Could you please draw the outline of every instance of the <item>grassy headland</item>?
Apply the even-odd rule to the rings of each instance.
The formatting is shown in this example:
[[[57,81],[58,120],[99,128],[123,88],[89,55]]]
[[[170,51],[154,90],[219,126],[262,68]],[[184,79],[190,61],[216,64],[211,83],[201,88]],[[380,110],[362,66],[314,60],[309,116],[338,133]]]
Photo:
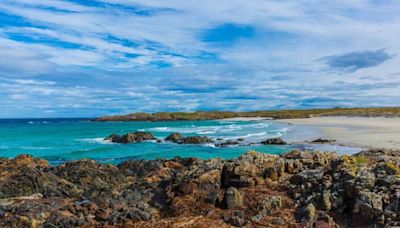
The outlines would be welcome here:
[[[168,112],[146,113],[134,113],[125,115],[107,116],[96,118],[97,121],[165,121],[188,120],[205,120],[220,119],[240,117],[260,117],[276,119],[308,118],[318,116],[347,116],[370,117],[400,117],[400,107],[386,107],[382,108],[344,108],[322,109],[289,110],[272,110],[258,111],[242,112],[220,111],[207,111],[185,112]]]

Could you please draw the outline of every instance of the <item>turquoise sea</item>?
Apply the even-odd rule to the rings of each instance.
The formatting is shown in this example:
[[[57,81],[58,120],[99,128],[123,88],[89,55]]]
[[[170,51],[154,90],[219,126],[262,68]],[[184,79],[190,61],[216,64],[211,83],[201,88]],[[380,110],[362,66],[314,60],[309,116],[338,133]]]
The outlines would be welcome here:
[[[158,139],[164,139],[169,133],[178,132],[186,136],[195,135],[204,135],[214,138],[232,139],[243,138],[245,144],[256,142],[273,137],[282,137],[288,140],[299,139],[306,136],[310,137],[317,133],[309,129],[302,129],[283,123],[265,120],[261,121],[186,121],[164,122],[93,122],[87,119],[2,119],[0,123],[0,157],[14,157],[20,154],[28,154],[49,160],[51,164],[58,164],[66,161],[87,158],[93,159],[103,162],[116,164],[129,159],[149,159],[181,157],[196,157],[205,159],[218,157],[225,158],[232,158],[237,157],[249,150],[253,150],[273,154],[280,154],[301,146],[297,144],[281,146],[254,145],[250,146],[236,146],[219,148],[212,145],[183,145],[166,142],[159,143],[153,142],[147,142],[132,144],[116,144],[104,141],[103,138],[113,133],[122,134],[137,131],[151,131]]]

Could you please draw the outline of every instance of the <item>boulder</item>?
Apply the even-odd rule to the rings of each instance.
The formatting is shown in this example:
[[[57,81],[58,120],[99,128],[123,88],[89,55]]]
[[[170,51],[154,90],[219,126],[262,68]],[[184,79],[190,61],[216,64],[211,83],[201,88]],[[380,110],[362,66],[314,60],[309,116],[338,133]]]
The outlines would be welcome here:
[[[300,209],[296,214],[296,216],[297,220],[305,222],[310,222],[314,221],[317,215],[317,211],[315,207],[312,203],[311,203],[306,206]]]
[[[371,223],[379,216],[383,214],[383,206],[382,197],[379,195],[375,193],[367,191],[361,191],[355,200],[353,211],[355,215],[354,219],[355,221],[354,222],[358,224],[367,225]]]
[[[206,136],[189,136],[191,137],[186,137],[180,140],[179,143],[184,144],[202,144],[213,143],[213,140],[210,138]]]
[[[124,135],[121,136],[116,134],[113,134],[105,138],[105,140],[110,141],[116,143],[123,143],[121,144],[133,143],[142,142],[146,140],[154,140],[156,139],[152,133],[148,132],[141,132],[137,131],[139,132],[128,133]]]
[[[258,202],[257,209],[259,212],[259,214],[265,215],[269,215],[274,210],[280,209],[282,206],[282,197],[280,196],[266,196],[262,201]]]
[[[261,144],[268,145],[283,145],[288,144],[281,138],[272,138],[265,140],[261,142]]]
[[[220,147],[225,147],[234,145],[238,145],[239,143],[238,141],[228,140],[226,141],[221,143],[215,144],[215,146]]]
[[[313,143],[331,143],[336,142],[336,140],[330,139],[325,139],[319,138],[310,142]]]
[[[184,138],[182,134],[178,133],[173,133],[169,135],[165,138],[165,141],[170,141],[176,143],[180,142],[183,138]]]
[[[229,187],[225,192],[223,199],[221,203],[222,208],[226,209],[230,209],[238,207],[241,207],[243,204],[243,197],[239,190],[238,189],[234,187]]]

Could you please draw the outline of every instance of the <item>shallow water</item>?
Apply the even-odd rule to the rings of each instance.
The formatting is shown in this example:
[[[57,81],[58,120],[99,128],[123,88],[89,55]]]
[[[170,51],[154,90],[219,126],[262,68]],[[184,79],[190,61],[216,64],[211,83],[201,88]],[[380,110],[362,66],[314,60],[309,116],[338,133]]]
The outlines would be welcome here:
[[[205,159],[219,157],[227,159],[237,157],[249,150],[253,150],[273,154],[279,154],[287,152],[296,147],[295,145],[275,146],[255,145],[218,148],[211,145],[181,145],[165,142],[161,143],[151,142],[132,144],[116,144],[107,142],[102,139],[112,133],[123,134],[135,131],[150,131],[158,138],[162,139],[172,132],[179,132],[185,135],[206,135],[213,138],[234,139],[243,138],[246,143],[258,142],[264,139],[274,137],[282,137],[289,140],[298,139],[305,136],[310,137],[317,133],[311,129],[296,127],[292,125],[270,121],[186,121],[164,122],[93,122],[83,119],[19,119],[17,120],[0,120],[0,157],[14,157],[20,154],[29,154],[49,160],[53,164],[62,163],[66,161],[87,158],[109,163],[119,163],[128,159],[149,159],[181,157],[196,157]]]

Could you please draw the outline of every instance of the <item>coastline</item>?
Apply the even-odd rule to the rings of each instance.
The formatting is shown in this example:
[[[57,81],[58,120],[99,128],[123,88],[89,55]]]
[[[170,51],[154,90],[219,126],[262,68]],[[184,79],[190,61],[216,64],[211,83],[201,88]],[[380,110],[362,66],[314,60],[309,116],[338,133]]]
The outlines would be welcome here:
[[[294,151],[280,155],[265,154],[252,151],[234,159],[212,159],[182,158],[149,160],[131,160],[115,165],[103,164],[87,159],[69,162],[63,165],[52,167],[45,160],[34,158],[28,155],[21,155],[13,159],[0,158],[0,227],[179,227],[270,227],[374,227],[383,224],[394,225],[398,224],[397,216],[400,212],[397,206],[398,196],[392,191],[399,182],[400,168],[398,168],[400,151],[390,150],[367,150],[351,156],[339,156],[335,153]]]
[[[296,119],[274,120],[276,121],[295,125],[296,126],[305,126],[314,128],[320,132],[322,138],[336,140],[335,144],[371,148],[377,148],[396,149],[400,148],[400,118],[396,117],[346,117],[338,116],[336,117],[315,117],[303,119]],[[315,140],[310,138],[309,140]]]

